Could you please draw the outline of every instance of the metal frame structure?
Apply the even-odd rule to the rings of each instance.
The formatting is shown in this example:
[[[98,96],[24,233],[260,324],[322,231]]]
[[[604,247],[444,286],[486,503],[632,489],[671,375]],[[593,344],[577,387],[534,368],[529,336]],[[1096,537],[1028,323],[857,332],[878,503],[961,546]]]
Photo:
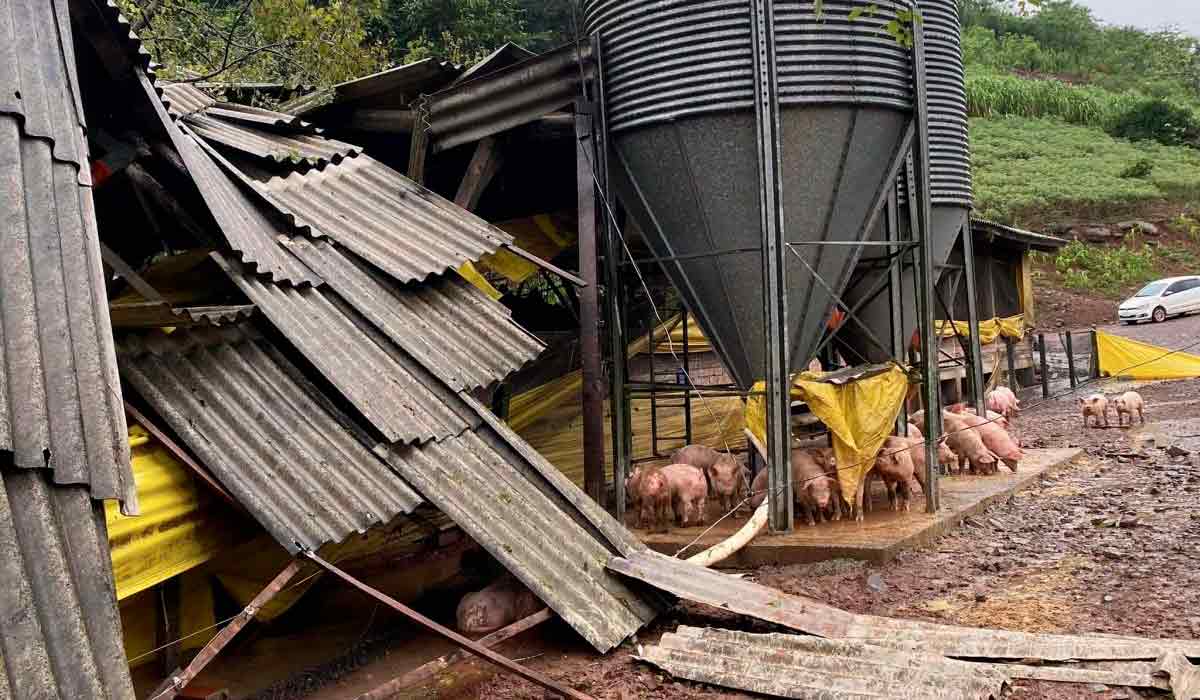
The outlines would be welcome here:
[[[882,241],[845,241],[789,242],[785,233],[781,201],[778,91],[772,42],[774,0],[751,0],[755,69],[755,90],[762,245],[758,248],[734,249],[622,262],[628,251],[624,248],[611,202],[606,201],[605,232],[606,321],[608,336],[616,513],[622,519],[625,505],[624,479],[631,467],[630,402],[635,395],[649,395],[656,408],[660,396],[683,394],[690,432],[690,401],[694,386],[666,388],[653,379],[648,383],[630,383],[625,355],[628,328],[620,270],[629,265],[652,263],[665,266],[679,263],[683,258],[715,257],[753,253],[762,253],[767,353],[767,398],[769,490],[776,495],[768,518],[772,532],[787,532],[793,528],[790,464],[791,386],[787,332],[786,257],[790,252],[812,273],[817,284],[834,291],[797,249],[809,246],[881,246],[892,250],[883,281],[867,296],[867,300],[887,292],[894,315],[889,339],[871,339],[895,359],[903,360],[908,346],[901,321],[895,317],[901,312],[901,272],[907,260],[916,270],[924,405],[941,412],[939,347],[934,330],[937,273],[928,229],[931,225],[929,110],[925,74],[924,37],[919,22],[913,28],[914,120],[904,148],[911,148],[908,182],[913,184],[909,199],[909,235],[904,237],[899,216],[900,208],[894,186],[881,206],[887,237]],[[967,280],[970,303],[970,354],[975,387],[982,387],[973,257],[969,220],[964,229],[965,263],[961,272]],[[932,420],[926,436],[927,510],[934,512],[939,508],[937,446],[941,426]],[[610,137],[603,117],[599,118],[596,159],[606,194]],[[867,301],[851,306],[833,293],[835,306],[846,311],[846,323],[864,324],[855,314]],[[597,80],[604,81],[604,58],[598,35],[592,37]],[[748,395],[745,391],[714,388],[713,395]],[[833,340],[829,331],[817,349],[818,356]],[[681,360],[687,370],[689,347]],[[597,90],[603,116],[603,90]],[[695,309],[685,309],[685,316],[695,317]],[[976,400],[982,402],[981,391],[975,389]]]

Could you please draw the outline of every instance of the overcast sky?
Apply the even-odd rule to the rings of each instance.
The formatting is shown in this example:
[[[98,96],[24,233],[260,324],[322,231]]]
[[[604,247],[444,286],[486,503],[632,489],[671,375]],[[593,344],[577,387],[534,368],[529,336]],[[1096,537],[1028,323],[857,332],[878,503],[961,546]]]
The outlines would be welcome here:
[[[1146,29],[1158,29],[1168,25],[1178,28],[1200,38],[1200,0],[1077,0],[1082,4],[1092,9],[1095,17],[1109,24],[1132,25]]]

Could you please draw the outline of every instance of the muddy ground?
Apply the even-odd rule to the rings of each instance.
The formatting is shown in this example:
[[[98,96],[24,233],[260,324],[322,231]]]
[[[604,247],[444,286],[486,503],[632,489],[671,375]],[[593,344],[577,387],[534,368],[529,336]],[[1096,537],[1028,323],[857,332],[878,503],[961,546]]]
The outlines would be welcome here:
[[[1006,629],[1048,632],[1092,632],[1200,639],[1200,398],[1200,380],[1139,386],[1149,404],[1149,427],[1083,430],[1071,399],[1056,400],[1024,412],[1019,422],[1023,444],[1032,447],[1081,447],[1085,452],[1079,460],[923,550],[909,552],[884,566],[845,561],[750,571],[760,583],[822,600],[850,611]],[[631,644],[599,658],[560,624],[509,642],[501,651],[550,676],[603,699],[652,698],[661,699],[751,697],[670,678],[631,659]],[[421,698],[542,699],[544,691],[471,662],[429,686],[400,697]],[[768,632],[771,626],[691,604],[682,604],[640,635],[640,643],[651,642],[678,624],[717,625]],[[1019,681],[1011,698],[1151,698],[1146,690]],[[1174,444],[1193,453],[1172,458],[1164,447]],[[1155,446],[1141,444],[1154,436]]]

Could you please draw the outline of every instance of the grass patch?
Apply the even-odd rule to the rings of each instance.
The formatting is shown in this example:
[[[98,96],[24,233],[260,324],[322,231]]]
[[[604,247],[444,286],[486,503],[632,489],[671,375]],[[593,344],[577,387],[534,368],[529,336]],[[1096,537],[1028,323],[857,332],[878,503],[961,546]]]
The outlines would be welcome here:
[[[1043,79],[1028,79],[1008,74],[971,72],[966,81],[969,114],[973,117],[985,117],[1016,116],[1034,118],[1056,118],[1073,124],[1111,130],[1125,114],[1136,107],[1145,98],[1133,92],[1117,93],[1096,87],[1071,85],[1057,80]]]
[[[1110,248],[1088,245],[1074,240],[1060,251],[1055,260],[1055,267],[1062,276],[1065,288],[1081,291],[1097,292],[1110,296],[1116,295],[1126,288],[1141,285],[1157,278],[1161,271],[1153,247],[1143,244],[1139,247],[1121,247]]]
[[[1149,203],[1164,202],[1200,203],[1200,150],[1112,138],[1099,129],[1069,124],[1057,119],[1012,117],[971,119],[970,131],[977,212],[984,218],[1017,225],[1076,217],[1123,216]]]

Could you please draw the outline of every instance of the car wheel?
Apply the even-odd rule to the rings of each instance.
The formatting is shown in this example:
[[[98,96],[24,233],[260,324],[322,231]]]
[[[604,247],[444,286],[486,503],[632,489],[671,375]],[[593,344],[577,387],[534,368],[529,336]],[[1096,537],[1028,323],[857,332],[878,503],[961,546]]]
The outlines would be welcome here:
[[[1158,307],[1154,310],[1152,318],[1155,323],[1161,323],[1166,320],[1167,316],[1166,310],[1162,307]]]

